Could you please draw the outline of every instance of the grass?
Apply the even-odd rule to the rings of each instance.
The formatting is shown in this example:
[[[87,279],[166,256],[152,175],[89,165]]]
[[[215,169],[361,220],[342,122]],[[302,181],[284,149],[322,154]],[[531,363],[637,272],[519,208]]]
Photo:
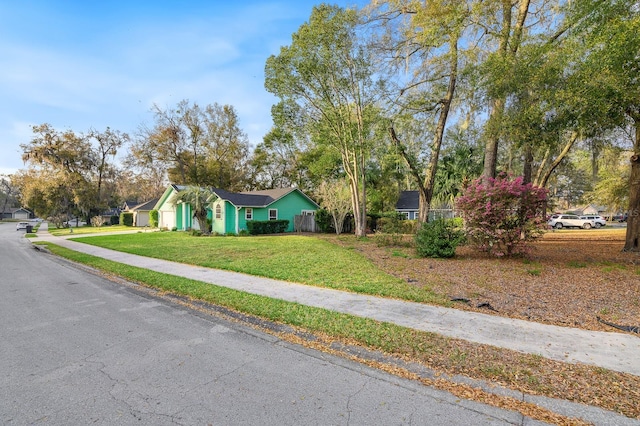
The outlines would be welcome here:
[[[61,228],[49,227],[49,233],[55,236],[66,236],[72,234],[87,234],[108,232],[131,231],[140,230],[138,231],[142,232],[148,228],[142,228],[130,227],[122,225],[113,225],[111,226],[95,227],[91,226],[87,226],[68,228]]]
[[[440,374],[463,374],[468,377],[497,382],[517,390],[594,405],[635,417],[640,416],[640,408],[633,396],[640,385],[640,378],[596,367],[552,361],[541,357],[445,337],[432,333],[414,330],[390,324],[261,296],[130,266],[70,250],[51,244],[45,244],[55,254],[163,291],[204,301],[263,318],[292,325],[314,334],[318,338],[310,346],[331,352],[331,343],[358,344],[425,365]],[[525,404],[507,397],[488,396],[480,390],[442,380],[420,379],[423,383],[453,392],[460,397],[469,398],[520,411],[525,415],[555,423],[552,412],[542,409],[532,413],[531,404]],[[415,376],[396,366],[387,366],[387,371],[410,378]],[[378,362],[371,362],[375,366],[385,368]]]
[[[428,289],[415,286],[384,272],[357,251],[343,248],[329,242],[311,237],[294,235],[245,237],[194,237],[184,233],[155,232],[150,233],[124,234],[82,238],[82,242],[124,252],[212,268],[227,270],[276,279],[360,293],[449,306],[447,298]]]

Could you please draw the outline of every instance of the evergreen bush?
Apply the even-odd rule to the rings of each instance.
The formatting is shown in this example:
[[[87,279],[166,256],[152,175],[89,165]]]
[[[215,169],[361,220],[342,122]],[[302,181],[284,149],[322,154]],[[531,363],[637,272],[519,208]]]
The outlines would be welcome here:
[[[284,233],[289,225],[289,220],[268,220],[266,221],[248,221],[247,226],[248,230],[251,235],[267,234]]]
[[[450,258],[454,256],[457,246],[465,241],[465,235],[463,230],[455,225],[454,221],[441,218],[427,223],[423,223],[418,230],[415,238],[417,254],[422,257],[443,258]]]
[[[121,212],[120,217],[120,223],[125,226],[133,226],[133,213],[129,212]]]
[[[149,213],[149,223],[150,227],[155,228],[157,228],[159,223],[159,214],[158,210],[151,210]]]
[[[321,233],[331,233],[335,231],[333,224],[333,219],[329,211],[325,209],[321,209],[316,211],[315,218],[316,223]]]

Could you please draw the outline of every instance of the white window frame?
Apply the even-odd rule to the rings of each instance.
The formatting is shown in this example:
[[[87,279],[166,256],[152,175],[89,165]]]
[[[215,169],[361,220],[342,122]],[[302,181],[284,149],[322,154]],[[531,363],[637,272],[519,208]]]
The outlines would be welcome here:
[[[313,216],[315,216],[316,211],[314,210],[302,210],[301,213],[304,216],[308,215]]]
[[[216,204],[215,209],[215,219],[217,220],[221,220],[222,218],[222,208],[221,204]]]
[[[278,220],[278,210],[276,209],[269,209],[268,212],[268,220]],[[275,217],[272,217],[272,212],[275,212]]]
[[[251,208],[245,208],[245,220],[249,221],[252,220],[253,220],[253,209]]]

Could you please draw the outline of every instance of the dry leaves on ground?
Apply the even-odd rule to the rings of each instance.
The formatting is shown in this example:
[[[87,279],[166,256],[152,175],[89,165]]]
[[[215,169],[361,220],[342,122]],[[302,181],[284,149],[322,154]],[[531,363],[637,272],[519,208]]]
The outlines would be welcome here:
[[[533,251],[525,258],[495,258],[468,247],[459,247],[455,259],[417,258],[412,247],[378,247],[372,237],[366,241],[350,239],[334,238],[337,243],[354,246],[383,270],[408,282],[460,300],[453,305],[458,309],[469,310],[545,323],[593,330],[616,331],[615,329],[598,321],[597,317],[616,324],[640,327],[640,254],[623,252],[625,229],[601,229],[597,230],[566,230],[549,232],[533,245]]]

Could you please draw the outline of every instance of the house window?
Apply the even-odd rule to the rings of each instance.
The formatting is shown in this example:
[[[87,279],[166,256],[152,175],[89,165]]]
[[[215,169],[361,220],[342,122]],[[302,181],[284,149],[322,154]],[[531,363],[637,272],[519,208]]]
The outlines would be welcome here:
[[[246,208],[245,213],[245,219],[248,221],[253,219],[253,212],[252,208]]]
[[[277,209],[269,209],[269,220],[277,220],[278,216],[277,213]]]
[[[217,204],[215,208],[215,218],[218,219],[222,219],[222,208],[220,204]]]
[[[401,213],[404,217],[406,219],[410,219],[410,213],[408,212],[401,212]]]
[[[315,216],[315,210],[302,210],[302,212],[301,212],[303,216]]]

